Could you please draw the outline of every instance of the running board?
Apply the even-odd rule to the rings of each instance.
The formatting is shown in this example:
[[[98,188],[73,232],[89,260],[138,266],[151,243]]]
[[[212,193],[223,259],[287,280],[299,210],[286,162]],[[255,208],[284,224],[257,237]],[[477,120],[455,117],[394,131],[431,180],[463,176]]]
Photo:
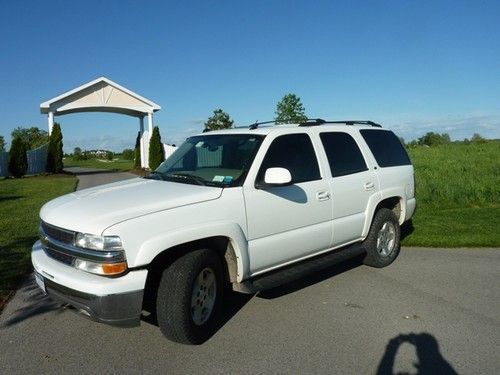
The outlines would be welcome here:
[[[262,275],[259,275],[245,281],[237,286],[233,284],[233,288],[242,292],[251,293],[276,287],[301,278],[309,274],[320,271],[324,269],[349,259],[353,258],[366,252],[361,243],[357,243],[352,245],[310,258],[276,270],[271,271]]]

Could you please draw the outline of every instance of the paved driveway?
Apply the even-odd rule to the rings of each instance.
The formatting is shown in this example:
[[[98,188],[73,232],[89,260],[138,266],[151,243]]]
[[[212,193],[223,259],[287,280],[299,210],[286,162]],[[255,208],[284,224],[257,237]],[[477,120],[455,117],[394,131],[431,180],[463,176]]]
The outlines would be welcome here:
[[[500,249],[438,249],[404,248],[398,260],[386,269],[373,269],[352,261],[322,273],[256,296],[232,295],[226,305],[226,315],[220,330],[204,345],[196,347],[175,344],[163,339],[157,327],[145,320],[139,328],[121,329],[94,323],[66,308],[61,308],[42,295],[29,279],[0,316],[0,373],[164,373],[168,374],[199,373],[284,373],[307,374],[311,373],[340,374],[445,373],[494,374],[500,371],[499,343],[500,339]]]

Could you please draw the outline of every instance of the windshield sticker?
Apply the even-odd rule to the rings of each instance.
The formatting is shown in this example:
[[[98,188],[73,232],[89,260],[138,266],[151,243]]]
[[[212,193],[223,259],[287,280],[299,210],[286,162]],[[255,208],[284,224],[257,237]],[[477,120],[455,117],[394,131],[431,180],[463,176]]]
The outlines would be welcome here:
[[[221,176],[218,175],[214,176],[212,181],[215,182],[223,182],[225,178],[225,176]]]
[[[232,176],[225,176],[222,182],[225,184],[230,184],[232,182],[233,178]]]

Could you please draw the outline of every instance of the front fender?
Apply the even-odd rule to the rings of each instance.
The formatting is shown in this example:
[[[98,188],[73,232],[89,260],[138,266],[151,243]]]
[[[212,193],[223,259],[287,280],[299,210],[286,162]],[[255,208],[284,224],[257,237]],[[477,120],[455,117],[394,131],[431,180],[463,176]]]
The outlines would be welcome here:
[[[234,223],[224,222],[211,222],[204,225],[199,225],[186,228],[178,229],[174,232],[163,233],[150,238],[142,243],[132,263],[136,266],[147,265],[160,253],[173,247],[179,245],[189,242],[211,237],[218,236],[228,237],[235,252],[237,263],[237,281],[240,282],[249,274],[248,244],[243,231],[240,226]]]

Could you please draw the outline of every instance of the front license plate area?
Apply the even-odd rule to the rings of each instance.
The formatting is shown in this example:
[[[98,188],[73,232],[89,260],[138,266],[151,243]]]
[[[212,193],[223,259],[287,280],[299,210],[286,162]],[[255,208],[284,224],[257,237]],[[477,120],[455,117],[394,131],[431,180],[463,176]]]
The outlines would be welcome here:
[[[46,293],[45,284],[42,276],[35,272],[35,281],[36,283],[43,292],[45,295]]]

